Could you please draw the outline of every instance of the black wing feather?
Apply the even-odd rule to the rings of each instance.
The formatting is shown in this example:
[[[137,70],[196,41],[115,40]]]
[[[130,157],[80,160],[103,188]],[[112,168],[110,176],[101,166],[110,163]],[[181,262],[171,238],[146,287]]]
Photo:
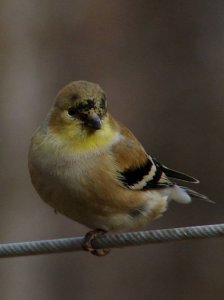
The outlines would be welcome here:
[[[148,157],[143,165],[139,166],[135,168],[130,168],[120,173],[120,179],[124,185],[125,187],[136,190],[140,190],[159,189],[166,188],[169,186],[173,186],[173,184],[169,180],[165,181],[160,181],[163,173],[163,171],[160,164],[157,162],[151,159],[151,157]],[[149,176],[150,170],[151,172],[152,167],[154,167],[155,171]]]
[[[153,161],[158,164],[159,164],[162,170],[166,175],[167,177],[183,181],[193,183],[199,183],[199,180],[191,176],[186,174],[169,168],[164,165],[160,164],[154,157],[153,160]]]

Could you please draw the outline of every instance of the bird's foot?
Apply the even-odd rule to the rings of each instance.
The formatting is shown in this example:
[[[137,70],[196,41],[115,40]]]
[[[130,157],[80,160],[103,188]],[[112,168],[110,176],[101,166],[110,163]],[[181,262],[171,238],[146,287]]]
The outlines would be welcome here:
[[[82,246],[84,250],[89,252],[94,255],[99,256],[103,256],[107,255],[110,251],[110,249],[94,249],[92,243],[93,240],[98,236],[104,235],[107,231],[100,229],[97,229],[90,231],[85,235],[84,240]]]

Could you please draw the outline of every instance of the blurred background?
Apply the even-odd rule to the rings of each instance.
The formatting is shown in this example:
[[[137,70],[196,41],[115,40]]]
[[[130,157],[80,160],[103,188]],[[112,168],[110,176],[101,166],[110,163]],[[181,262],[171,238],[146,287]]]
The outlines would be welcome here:
[[[198,190],[216,201],[215,205],[196,200],[189,206],[172,203],[162,218],[148,225],[146,229],[211,224],[224,222],[223,168],[224,132],[223,118],[224,112],[224,2],[220,0],[212,1],[206,0],[172,1],[140,0],[95,1],[85,0],[45,1],[29,0],[0,1],[0,39],[1,43],[0,94],[0,146],[0,190],[1,194],[0,213],[0,243],[55,238],[82,235],[87,232],[86,228],[60,215],[56,215],[38,196],[31,185],[27,168],[27,153],[32,133],[44,118],[58,90],[70,81],[81,79],[97,82],[106,90],[111,113],[133,130],[148,152],[169,166],[193,175],[201,180]],[[82,252],[21,258],[1,259],[0,264],[0,300],[103,299],[223,299],[224,287],[224,239],[200,241],[190,241],[113,250],[107,257],[98,258]]]

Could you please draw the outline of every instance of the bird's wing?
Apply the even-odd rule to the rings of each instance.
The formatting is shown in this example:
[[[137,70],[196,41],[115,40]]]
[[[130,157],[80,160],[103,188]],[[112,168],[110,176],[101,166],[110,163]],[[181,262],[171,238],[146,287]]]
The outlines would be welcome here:
[[[118,144],[113,147],[113,154],[115,158],[118,169],[119,178],[123,185],[128,188],[136,190],[143,190],[160,188],[164,188],[175,185],[170,181],[170,179],[183,181],[193,183],[198,183],[199,181],[193,177],[178,171],[171,169],[160,163],[154,158],[148,155],[141,144],[132,133],[131,131],[122,125],[117,124],[121,135],[121,139]]]
[[[173,185],[166,175],[161,166],[158,162],[153,160],[145,151],[141,144],[129,130],[123,126],[120,126],[120,131],[121,137],[120,142],[113,146],[113,155],[115,159],[118,170],[118,175],[119,179],[123,185],[127,188],[135,190],[140,190],[157,189],[166,188]]]
[[[168,178],[170,178],[182,181],[193,183],[199,183],[199,180],[191,176],[181,172],[171,169],[164,165],[160,163],[154,158],[153,159],[154,163],[158,164],[163,172],[165,173]]]

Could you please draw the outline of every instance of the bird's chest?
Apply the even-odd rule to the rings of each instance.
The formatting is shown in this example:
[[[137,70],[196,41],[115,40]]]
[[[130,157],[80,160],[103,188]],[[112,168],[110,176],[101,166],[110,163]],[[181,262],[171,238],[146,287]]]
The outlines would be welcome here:
[[[51,205],[54,209],[71,218],[90,227],[93,225],[89,224],[94,221],[97,215],[102,213],[102,209],[107,209],[107,205],[102,205],[102,201],[104,201],[104,194],[103,189],[107,189],[106,185],[104,181],[107,175],[106,168],[107,160],[103,153],[99,154],[95,154],[95,157],[86,155],[80,157],[67,159],[69,155],[66,155],[66,159],[58,154],[57,155],[57,159],[51,155],[45,156],[45,159],[38,160],[38,158],[32,159],[31,175],[34,186],[44,201]],[[100,171],[97,171],[100,165]]]
[[[84,192],[88,186],[93,181],[94,175],[94,170],[100,163],[103,159],[103,157],[99,155],[89,156],[88,154],[84,155],[80,155],[76,157],[65,155],[64,156],[63,152],[57,154],[57,158],[50,154],[45,160],[38,163],[38,167],[40,171],[43,175],[47,177],[52,184],[54,190],[61,190],[73,193]]]

